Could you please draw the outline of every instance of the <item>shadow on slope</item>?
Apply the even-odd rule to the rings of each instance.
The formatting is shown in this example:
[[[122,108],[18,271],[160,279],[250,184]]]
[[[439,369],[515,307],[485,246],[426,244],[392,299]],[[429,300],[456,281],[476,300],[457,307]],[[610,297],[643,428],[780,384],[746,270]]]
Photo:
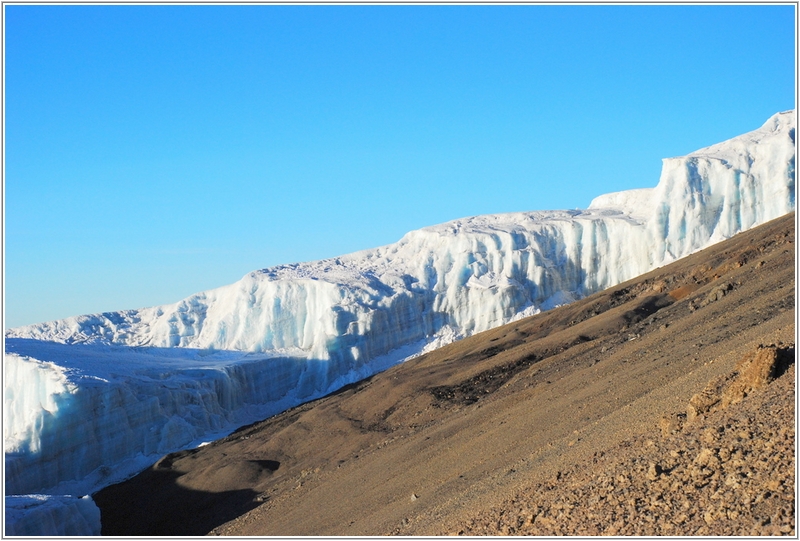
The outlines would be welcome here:
[[[206,491],[182,486],[181,478],[187,469],[182,460],[191,462],[198,448],[166,455],[153,466],[129,481],[137,492],[148,496],[133,502],[120,493],[121,484],[108,487],[94,494],[94,500],[102,510],[102,536],[142,536],[203,535],[214,528],[254,508],[264,502],[259,492],[252,489],[280,467],[280,462],[273,460],[242,459],[204,471],[203,475],[206,479]]]

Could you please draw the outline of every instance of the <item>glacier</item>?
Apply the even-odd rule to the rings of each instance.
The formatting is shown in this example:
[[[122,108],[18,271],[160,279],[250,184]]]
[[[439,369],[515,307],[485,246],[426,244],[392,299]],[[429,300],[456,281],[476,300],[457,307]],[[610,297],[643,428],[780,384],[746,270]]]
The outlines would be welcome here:
[[[5,331],[4,425],[6,509],[11,495],[42,494],[62,497],[91,493],[147,467],[163,454],[203,443],[241,426],[326,394],[432,348],[602,290],[795,210],[795,113],[790,111],[774,115],[760,129],[684,156],[665,159],[657,186],[602,195],[583,210],[522,212],[464,218],[410,232],[394,244],[319,261],[277,266],[252,272],[234,284],[196,294],[171,305],[73,317]]]
[[[5,536],[32,536],[53,535],[76,536],[93,536],[101,534],[100,521],[100,511],[89,496],[82,497],[43,495],[15,495],[7,496],[5,505],[6,519]]]

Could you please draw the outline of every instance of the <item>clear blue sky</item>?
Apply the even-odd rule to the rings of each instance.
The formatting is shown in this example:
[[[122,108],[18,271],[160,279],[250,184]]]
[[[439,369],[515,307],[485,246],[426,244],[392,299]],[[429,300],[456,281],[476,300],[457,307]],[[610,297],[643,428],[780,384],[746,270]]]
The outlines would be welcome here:
[[[394,242],[409,230],[475,214],[586,207],[596,194],[657,184],[663,157],[681,155],[759,127],[772,114],[795,107],[794,6],[130,6],[5,6],[5,327],[82,314],[172,303],[190,294],[234,282],[249,271],[281,263],[319,259]]]

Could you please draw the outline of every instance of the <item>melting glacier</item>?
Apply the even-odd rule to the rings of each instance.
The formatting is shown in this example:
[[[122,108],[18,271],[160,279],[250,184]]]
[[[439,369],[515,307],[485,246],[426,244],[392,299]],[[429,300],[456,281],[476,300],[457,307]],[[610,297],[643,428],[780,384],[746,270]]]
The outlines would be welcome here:
[[[794,210],[794,111],[774,115],[760,129],[682,157],[665,159],[657,187],[601,195],[585,210],[523,212],[465,218],[411,232],[394,244],[320,261],[279,266],[252,272],[236,283],[193,295],[172,305],[74,317],[5,331],[4,435],[7,496],[38,493],[53,495],[88,494],[141,470],[162,455],[229,433],[232,429],[328,393],[434,347],[570,301],[614,285]],[[63,509],[64,505],[48,504],[43,509]]]

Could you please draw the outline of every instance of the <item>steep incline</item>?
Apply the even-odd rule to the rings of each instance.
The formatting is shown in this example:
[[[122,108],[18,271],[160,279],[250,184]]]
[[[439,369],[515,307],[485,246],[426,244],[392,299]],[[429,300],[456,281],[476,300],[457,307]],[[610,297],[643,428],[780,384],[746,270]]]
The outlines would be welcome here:
[[[749,421],[749,415],[714,421],[714,394],[732,398],[764,391],[742,366],[755,350],[773,350],[782,361],[794,361],[794,218],[792,214],[575,303],[478,334],[403,363],[329,396],[244,428],[205,447],[170,454],[137,477],[94,494],[107,535],[303,535],[342,536],[535,533],[612,534],[612,524],[619,535],[762,534],[765,517],[780,529],[793,521],[793,393],[785,386],[781,409],[768,407]],[[743,430],[759,442],[735,442]],[[719,456],[699,459],[705,446]],[[662,440],[659,426],[674,432]],[[648,480],[650,462],[660,465]],[[715,423],[702,428],[701,416]],[[748,409],[751,395],[738,405]],[[727,461],[723,448],[733,446]],[[781,361],[774,376],[787,367]]]
[[[759,130],[684,157],[666,160],[658,187],[601,196],[587,210],[518,213],[467,218],[411,232],[395,244],[327,260],[275,267],[251,273],[235,284],[194,295],[173,305],[76,317],[6,331],[4,432],[7,494],[45,493],[81,495],[136,471],[163,453],[194,445],[240,425],[317,397],[364,378],[423,351],[601,290],[794,209],[794,112],[776,114]]]

